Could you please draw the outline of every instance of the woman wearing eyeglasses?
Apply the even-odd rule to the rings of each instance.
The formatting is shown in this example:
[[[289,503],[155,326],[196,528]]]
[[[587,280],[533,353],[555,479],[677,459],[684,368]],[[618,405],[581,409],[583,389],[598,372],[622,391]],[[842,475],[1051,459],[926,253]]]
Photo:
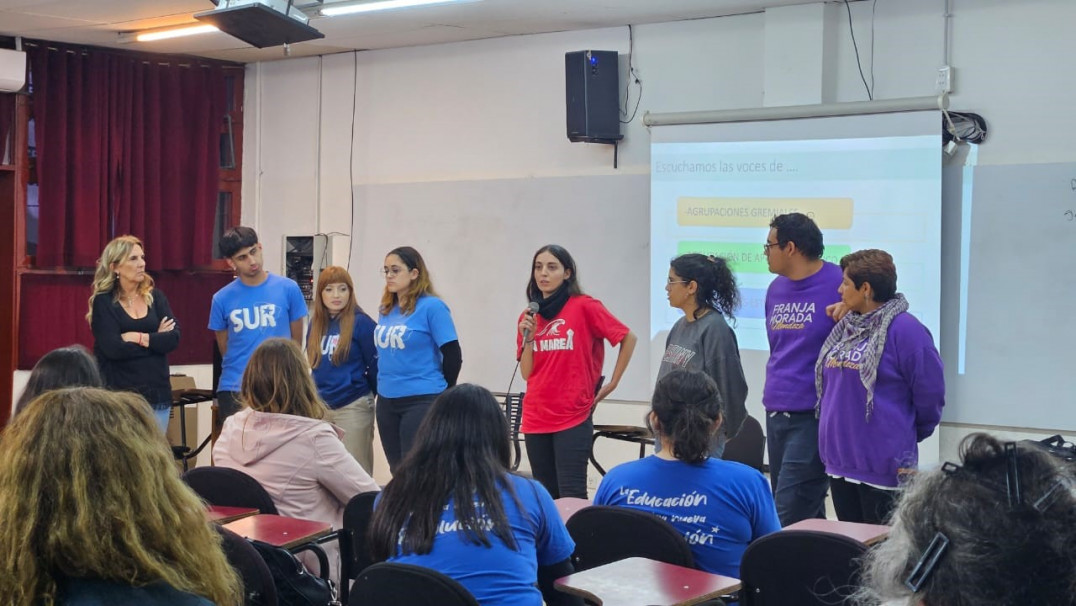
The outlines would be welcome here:
[[[697,254],[685,254],[671,260],[666,289],[669,305],[684,312],[684,316],[675,323],[666,340],[666,349],[659,367],[658,380],[678,368],[705,372],[717,384],[724,414],[722,430],[712,435],[710,457],[721,458],[727,440],[736,436],[747,415],[745,403],[748,389],[742,366],[736,336],[725,319],[734,319],[734,311],[740,304],[740,294],[734,277],[725,259]]]
[[[435,294],[425,262],[414,248],[405,246],[394,249],[386,256],[382,270],[386,283],[379,310],[379,319],[374,334],[378,355],[376,418],[381,441],[392,472],[411,448],[414,436],[434,398],[448,387],[455,385],[462,365],[462,355],[449,307]]]
[[[519,318],[517,344],[521,375],[528,383],[523,403],[521,426],[533,475],[544,485],[554,498],[569,497],[587,498],[586,475],[593,430],[591,414],[595,406],[616,388],[630,360],[637,340],[635,335],[596,299],[582,293],[574,260],[564,247],[552,244],[541,247],[534,255],[530,279],[526,291],[529,300],[538,303],[537,313],[523,312]],[[605,340],[620,348],[610,380],[595,393],[603,365]]]

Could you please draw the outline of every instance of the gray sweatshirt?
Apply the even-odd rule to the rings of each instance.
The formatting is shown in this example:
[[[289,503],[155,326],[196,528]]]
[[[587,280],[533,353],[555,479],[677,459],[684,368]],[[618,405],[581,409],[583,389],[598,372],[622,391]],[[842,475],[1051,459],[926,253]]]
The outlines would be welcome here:
[[[729,440],[737,435],[747,415],[745,404],[748,388],[742,367],[736,336],[722,315],[713,310],[694,321],[689,323],[686,317],[679,319],[672,328],[666,340],[666,349],[659,368],[658,380],[676,368],[703,371],[715,381],[719,390],[724,418],[723,430]]]

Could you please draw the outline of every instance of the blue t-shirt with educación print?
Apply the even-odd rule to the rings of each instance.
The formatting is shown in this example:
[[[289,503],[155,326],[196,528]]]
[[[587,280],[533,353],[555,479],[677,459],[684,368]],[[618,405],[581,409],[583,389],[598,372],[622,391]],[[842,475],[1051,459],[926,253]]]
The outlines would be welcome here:
[[[470,542],[456,520],[453,501],[446,504],[430,554],[398,554],[389,561],[421,566],[437,570],[460,583],[484,606],[542,606],[542,596],[536,585],[538,567],[552,565],[570,558],[575,546],[549,493],[536,481],[513,475],[508,475],[522,508],[518,507],[509,492],[502,489],[501,496],[505,511],[518,550],[513,550],[491,532],[486,533],[491,543],[490,547]]]
[[[711,458],[697,465],[652,456],[622,464],[609,471],[602,481],[594,498],[594,505],[622,506],[650,512],[669,522],[684,535],[691,547],[696,567],[709,572],[739,578],[742,555],[749,542],[781,529],[768,481],[757,470],[739,463]]]
[[[306,302],[296,282],[270,273],[264,282],[256,286],[247,286],[239,279],[234,280],[213,295],[208,328],[213,331],[228,330],[227,348],[222,360],[222,369],[218,391],[239,391],[244,370],[252,353],[265,340],[276,337],[291,338],[290,323],[307,316]]]
[[[440,347],[449,342],[458,340],[448,306],[439,298],[427,295],[418,297],[413,313],[404,315],[398,306],[394,306],[387,314],[381,314],[374,334],[378,355],[378,369],[377,386],[379,395],[396,398],[440,393],[448,387],[442,371],[442,358]]]

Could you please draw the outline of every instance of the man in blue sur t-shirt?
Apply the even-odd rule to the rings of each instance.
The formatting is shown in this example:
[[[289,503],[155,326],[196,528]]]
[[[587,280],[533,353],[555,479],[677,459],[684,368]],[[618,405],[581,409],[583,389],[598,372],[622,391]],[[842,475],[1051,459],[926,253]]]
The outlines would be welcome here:
[[[217,343],[222,355],[222,372],[217,390],[218,412],[218,428],[230,414],[238,411],[237,398],[244,370],[252,353],[264,340],[276,337],[291,338],[301,346],[303,331],[303,319],[307,314],[306,302],[298,286],[293,280],[270,274],[264,269],[262,247],[259,243],[257,234],[252,228],[240,226],[228,230],[221,238],[219,245],[220,251],[238,278],[213,295],[208,329],[215,331]]]

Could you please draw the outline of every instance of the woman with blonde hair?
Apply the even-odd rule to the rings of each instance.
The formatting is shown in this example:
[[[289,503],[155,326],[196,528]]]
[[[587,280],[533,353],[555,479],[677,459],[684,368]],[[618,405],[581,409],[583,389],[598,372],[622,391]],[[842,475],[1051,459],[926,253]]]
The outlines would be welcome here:
[[[339,430],[324,419],[329,411],[318,396],[306,359],[294,341],[282,338],[265,340],[253,353],[244,372],[240,394],[241,411],[225,420],[222,431],[213,449],[214,464],[239,470],[253,477],[267,490],[281,515],[329,523],[339,529],[343,524],[343,511],[349,500],[358,493],[379,490],[378,486],[345,448]]]
[[[455,328],[448,306],[436,295],[424,260],[414,248],[405,246],[393,249],[386,257],[382,271],[386,281],[375,332],[375,343],[378,353],[377,405],[376,414],[380,438],[391,470],[395,470],[398,464],[411,449],[416,432],[436,396],[456,383],[462,364],[462,356]]]
[[[0,445],[0,518],[8,522],[0,525],[0,604],[19,606],[43,604],[126,604],[204,606],[210,604],[234,606],[241,603],[241,583],[222,552],[220,535],[207,524],[203,503],[179,478],[169,450],[145,403],[139,396],[93,388],[69,388],[45,393],[34,400],[5,428]]]
[[[167,355],[179,345],[180,332],[165,294],[154,287],[154,281],[146,272],[144,248],[141,241],[131,234],[115,238],[107,244],[97,262],[87,316],[94,336],[94,351],[106,388],[138,392],[151,404],[158,425],[163,433],[167,428],[172,399]]]
[[[346,269],[338,266],[330,266],[322,270],[317,282],[318,294],[312,306],[312,317],[308,333],[306,351],[319,395],[329,407],[327,419],[342,429],[344,445],[369,474],[373,471],[374,393],[376,389],[377,355],[373,338],[375,323],[356,302],[352,280]]]

